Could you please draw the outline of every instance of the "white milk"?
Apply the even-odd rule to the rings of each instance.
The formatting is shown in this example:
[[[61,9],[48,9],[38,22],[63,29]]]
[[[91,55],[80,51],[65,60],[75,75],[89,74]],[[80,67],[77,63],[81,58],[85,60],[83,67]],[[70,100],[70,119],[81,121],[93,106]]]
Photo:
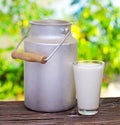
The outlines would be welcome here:
[[[91,110],[97,109],[99,106],[99,102],[100,92],[102,80],[104,67],[104,62],[103,64],[91,63],[79,63],[78,61],[78,64],[74,65],[74,72],[76,88],[76,92],[78,104],[78,108],[80,109]]]

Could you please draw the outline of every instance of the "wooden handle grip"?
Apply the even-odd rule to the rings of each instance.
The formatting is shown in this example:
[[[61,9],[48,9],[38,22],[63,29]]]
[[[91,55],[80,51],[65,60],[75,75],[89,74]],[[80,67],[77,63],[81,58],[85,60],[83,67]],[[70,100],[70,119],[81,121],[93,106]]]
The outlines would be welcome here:
[[[16,59],[20,59],[25,61],[34,62],[39,62],[43,64],[44,64],[47,62],[45,61],[46,57],[45,56],[39,55],[35,53],[27,52],[21,52],[13,51],[11,55],[12,57],[12,58]]]

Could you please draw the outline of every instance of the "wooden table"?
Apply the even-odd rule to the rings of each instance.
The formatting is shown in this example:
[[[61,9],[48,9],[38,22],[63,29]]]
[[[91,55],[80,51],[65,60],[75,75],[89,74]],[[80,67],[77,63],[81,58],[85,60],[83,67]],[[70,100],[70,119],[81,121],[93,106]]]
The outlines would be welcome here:
[[[24,102],[20,101],[1,101],[0,104],[0,125],[39,125],[120,125],[120,97],[116,98],[102,98],[100,101],[100,105],[99,112],[97,115],[93,116],[83,116],[78,114],[77,111],[77,107],[75,107],[72,109],[64,112],[54,113],[43,113],[31,111],[26,108],[25,109]]]

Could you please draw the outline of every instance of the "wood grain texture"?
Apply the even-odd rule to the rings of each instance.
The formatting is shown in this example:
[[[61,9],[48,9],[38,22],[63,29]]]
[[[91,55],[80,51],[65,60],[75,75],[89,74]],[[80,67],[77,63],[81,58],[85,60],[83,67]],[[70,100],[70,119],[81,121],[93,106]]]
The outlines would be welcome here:
[[[13,51],[11,55],[13,57],[11,58],[18,59],[19,59],[30,62],[38,62],[44,64],[46,63],[45,59],[48,58],[46,56],[35,54],[37,53],[25,52],[21,52]]]
[[[77,111],[77,107],[75,107],[72,109],[64,112],[54,113],[45,113],[32,111],[28,109],[24,106],[24,102],[17,102],[13,101],[9,102],[3,101],[0,102],[0,125],[120,125],[120,97],[116,98],[102,98],[100,101],[100,105],[99,112],[97,115],[93,116],[83,116],[78,114]]]

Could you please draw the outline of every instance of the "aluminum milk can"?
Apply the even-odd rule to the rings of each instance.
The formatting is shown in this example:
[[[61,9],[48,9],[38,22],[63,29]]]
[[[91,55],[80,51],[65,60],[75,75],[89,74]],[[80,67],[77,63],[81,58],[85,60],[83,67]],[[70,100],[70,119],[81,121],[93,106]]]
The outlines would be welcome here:
[[[24,60],[24,92],[25,98],[24,102],[26,107],[33,110],[37,111],[50,112],[55,112],[67,110],[71,108],[75,105],[76,101],[76,98],[74,82],[72,65],[75,60],[76,62],[77,56],[77,43],[71,35],[71,23],[63,20],[43,20],[39,21],[32,21],[29,35],[24,41],[24,51],[26,51],[22,53],[15,51],[11,54],[13,58],[18,58]]]

